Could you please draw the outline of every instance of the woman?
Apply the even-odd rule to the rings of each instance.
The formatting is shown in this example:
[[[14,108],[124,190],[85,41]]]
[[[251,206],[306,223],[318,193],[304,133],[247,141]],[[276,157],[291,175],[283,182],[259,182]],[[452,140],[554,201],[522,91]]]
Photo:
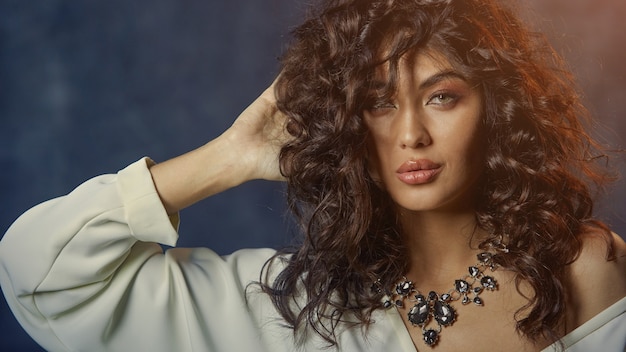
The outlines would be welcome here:
[[[66,196],[38,205],[19,218],[2,240],[0,248],[2,288],[16,316],[32,336],[48,350],[259,351],[317,350],[330,347],[345,351],[486,350],[590,350],[602,343],[603,350],[622,350],[626,343],[626,244],[592,216],[592,186],[605,183],[604,173],[592,163],[600,153],[582,126],[586,113],[560,60],[544,42],[527,31],[515,17],[495,0],[420,0],[390,1],[329,0],[295,31],[295,40],[284,56],[281,76],[220,137],[183,156],[158,164],[144,158],[116,174],[93,178]],[[252,179],[287,180],[289,206],[302,226],[303,242],[292,251],[242,250],[222,259],[206,248],[170,249],[164,253],[158,243],[175,246],[178,211],[202,199]]]

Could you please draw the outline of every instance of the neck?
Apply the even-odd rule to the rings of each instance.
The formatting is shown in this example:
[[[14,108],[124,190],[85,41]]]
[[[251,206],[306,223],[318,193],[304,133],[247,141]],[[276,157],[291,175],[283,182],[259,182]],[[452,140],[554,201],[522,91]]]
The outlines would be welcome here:
[[[451,280],[458,277],[466,272],[468,266],[476,263],[477,244],[485,235],[485,231],[478,227],[473,211],[435,212],[413,212],[403,210],[399,211],[399,222],[402,227],[405,243],[409,253],[410,265],[406,276],[417,282],[429,283],[436,286],[443,285],[450,285]]]

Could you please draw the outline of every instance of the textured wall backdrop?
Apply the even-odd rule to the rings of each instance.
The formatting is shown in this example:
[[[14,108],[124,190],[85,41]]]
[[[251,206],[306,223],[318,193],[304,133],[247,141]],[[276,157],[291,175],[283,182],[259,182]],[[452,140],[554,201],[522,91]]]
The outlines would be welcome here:
[[[164,160],[199,146],[216,136],[270,83],[277,72],[277,58],[288,40],[288,32],[300,19],[308,2],[304,0],[150,0],[79,0],[2,0],[0,4],[0,227],[1,234],[19,214],[38,202],[66,193],[82,181],[97,174],[114,172],[144,155]],[[536,25],[548,30],[550,39],[568,59],[579,76],[588,102],[604,126],[602,136],[616,148],[623,147],[626,139],[626,100],[626,48],[622,22],[626,15],[626,4],[620,0],[529,0]],[[280,184],[259,181],[225,192],[184,211],[180,245],[185,246],[208,246],[224,254],[241,247],[279,246],[288,242],[291,236],[283,205],[283,190]],[[16,323],[4,300],[0,299],[0,351],[41,351]],[[626,185],[621,180],[599,207],[599,214],[621,234],[625,234]],[[625,173],[624,157],[613,162]]]

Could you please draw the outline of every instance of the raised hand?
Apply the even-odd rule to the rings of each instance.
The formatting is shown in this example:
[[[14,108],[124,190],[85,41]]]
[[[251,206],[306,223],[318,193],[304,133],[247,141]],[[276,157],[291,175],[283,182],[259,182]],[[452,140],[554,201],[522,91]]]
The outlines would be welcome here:
[[[150,170],[157,190],[168,213],[174,213],[204,198],[253,179],[280,180],[284,179],[280,172],[278,156],[281,147],[289,138],[286,129],[286,118],[277,108],[274,93],[274,84],[272,84],[249,106],[243,111],[230,128],[217,138],[197,149],[183,155],[153,166]]]
[[[278,156],[281,146],[288,141],[289,136],[286,130],[286,117],[276,108],[276,99],[274,93],[274,83],[266,89],[255,101],[244,110],[229,129],[220,137],[228,141],[231,149],[239,155],[238,159],[247,169],[249,179],[283,180],[284,176],[279,171]]]

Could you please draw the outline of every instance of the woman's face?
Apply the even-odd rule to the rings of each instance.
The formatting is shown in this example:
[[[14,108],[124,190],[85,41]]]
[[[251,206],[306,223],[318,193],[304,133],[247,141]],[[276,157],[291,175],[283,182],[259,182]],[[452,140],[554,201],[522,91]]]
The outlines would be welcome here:
[[[464,210],[473,209],[472,197],[476,182],[482,171],[484,149],[482,135],[482,99],[480,93],[440,55],[422,53],[400,60],[398,88],[396,95],[389,101],[380,101],[363,113],[369,132],[369,167],[373,178],[378,181],[400,208],[413,211],[452,210]],[[381,85],[385,82],[385,74],[382,69],[379,76]]]

